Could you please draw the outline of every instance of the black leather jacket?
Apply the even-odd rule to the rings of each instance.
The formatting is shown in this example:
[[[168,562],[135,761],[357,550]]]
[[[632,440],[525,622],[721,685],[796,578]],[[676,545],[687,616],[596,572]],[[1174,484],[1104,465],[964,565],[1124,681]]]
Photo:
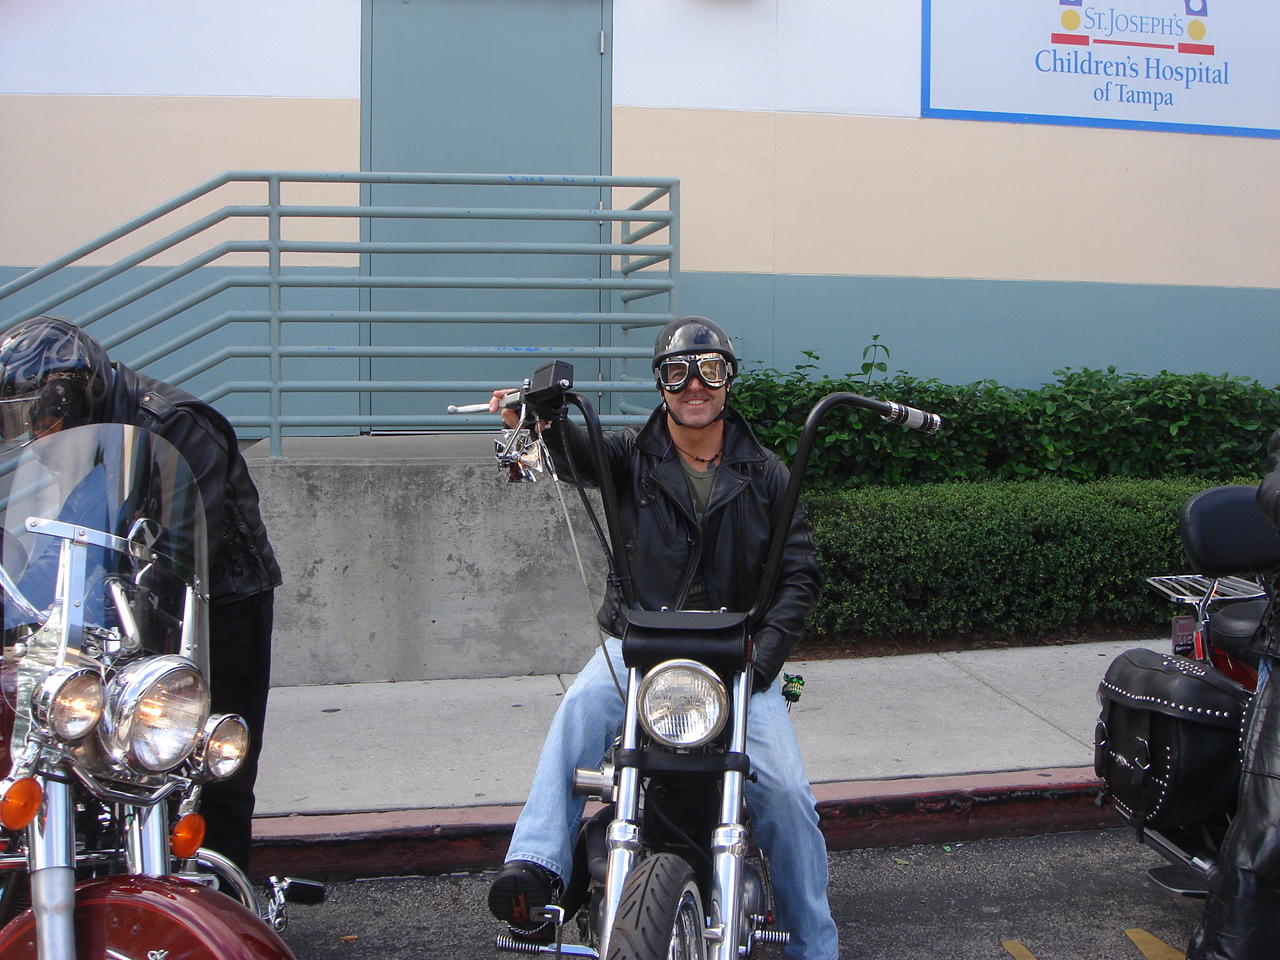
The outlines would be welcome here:
[[[102,421],[131,424],[154,432],[174,445],[190,465],[201,491],[208,527],[210,594],[211,602],[241,599],[274,588],[283,580],[261,518],[258,493],[239,449],[234,430],[225,418],[209,405],[178,388],[139,373],[115,361],[113,384],[101,416]]]
[[[1257,497],[1261,509],[1276,529],[1280,531],[1280,428],[1273,433],[1268,445],[1267,473],[1260,486]]]
[[[1276,529],[1280,532],[1280,430],[1276,430],[1270,439],[1268,448],[1267,471],[1258,489],[1257,500],[1262,511]],[[1258,652],[1271,657],[1280,657],[1280,625],[1277,621],[1277,603],[1274,598],[1268,613],[1267,623],[1269,628],[1254,640],[1252,645]]]
[[[1280,790],[1280,688],[1274,666],[1269,680],[1260,687],[1251,705],[1241,742],[1242,766],[1236,815],[1221,847],[1203,912],[1187,948],[1187,956],[1209,960],[1253,960],[1275,956],[1275,943],[1280,934]],[[1258,490],[1258,502],[1265,515],[1280,531],[1280,429],[1270,439],[1266,474]],[[1270,630],[1253,643],[1260,653],[1273,657],[1280,655],[1280,637],[1274,617],[1277,605],[1272,601]]]
[[[668,431],[664,408],[660,407],[645,425],[605,434],[605,442],[634,582],[634,596],[640,609],[682,608],[696,570],[701,570],[713,607],[745,612],[754,606],[778,509],[789,479],[788,470],[778,457],[760,446],[744,418],[726,407],[724,445],[720,467],[701,527],[697,524],[686,477]],[[802,633],[805,617],[819,592],[820,581],[815,549],[802,506],[797,505],[774,594],[754,635],[756,689],[773,682]],[[561,473],[565,474],[561,437],[566,438],[577,471],[594,486],[596,482],[585,431],[564,419],[547,428],[546,438]],[[598,615],[601,628],[615,636],[621,636],[624,602],[619,589],[610,584]]]

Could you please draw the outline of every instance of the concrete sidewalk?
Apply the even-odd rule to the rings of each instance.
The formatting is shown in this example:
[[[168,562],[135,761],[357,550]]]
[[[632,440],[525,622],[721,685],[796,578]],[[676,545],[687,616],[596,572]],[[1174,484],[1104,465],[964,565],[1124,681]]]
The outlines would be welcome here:
[[[1137,644],[1167,651],[1167,639],[794,663],[785,670],[805,678],[804,694],[791,713],[830,847],[845,848],[1033,833],[1119,824],[1114,811],[1098,807],[1092,760],[1097,686],[1113,657]],[[330,877],[483,868],[500,862],[553,712],[572,676],[534,676],[499,679],[282,687],[272,689],[259,779],[254,871]]]

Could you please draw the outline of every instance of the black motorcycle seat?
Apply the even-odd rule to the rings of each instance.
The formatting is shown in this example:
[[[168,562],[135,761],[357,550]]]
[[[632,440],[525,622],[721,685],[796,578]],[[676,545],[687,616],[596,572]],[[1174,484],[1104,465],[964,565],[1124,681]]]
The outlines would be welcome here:
[[[1269,604],[1266,598],[1229,604],[1213,612],[1209,624],[1209,639],[1212,644],[1257,670],[1260,658],[1258,652],[1248,647]]]

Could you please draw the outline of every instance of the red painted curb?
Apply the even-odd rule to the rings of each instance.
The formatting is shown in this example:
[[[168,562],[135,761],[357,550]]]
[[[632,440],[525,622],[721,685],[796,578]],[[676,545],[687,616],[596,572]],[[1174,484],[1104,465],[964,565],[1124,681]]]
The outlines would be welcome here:
[[[1109,804],[1099,804],[1103,784],[1094,777],[1092,768],[1059,768],[1050,770],[870,783],[815,786],[821,827],[831,850],[952,842],[1104,828],[1120,825],[1120,820]],[[846,788],[841,796],[824,799],[829,787]]]
[[[1104,828],[1121,825],[1110,804],[1099,805],[1102,786],[1090,768],[1057,768],[1045,770],[887,781],[854,781],[813,785],[821,824],[829,849],[837,850],[948,842]],[[493,806],[370,813],[255,818],[252,870],[255,876],[290,875],[326,880],[373,876],[426,874],[495,868],[502,860],[520,806]]]

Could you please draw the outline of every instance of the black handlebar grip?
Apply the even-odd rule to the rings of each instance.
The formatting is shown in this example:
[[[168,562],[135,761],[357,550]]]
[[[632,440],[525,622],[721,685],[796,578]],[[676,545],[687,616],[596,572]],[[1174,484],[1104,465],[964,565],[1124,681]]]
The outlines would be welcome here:
[[[942,425],[943,421],[939,415],[927,412],[902,404],[892,401],[885,401],[891,410],[887,413],[882,414],[882,418],[891,423],[904,425],[931,435],[936,434]]]

